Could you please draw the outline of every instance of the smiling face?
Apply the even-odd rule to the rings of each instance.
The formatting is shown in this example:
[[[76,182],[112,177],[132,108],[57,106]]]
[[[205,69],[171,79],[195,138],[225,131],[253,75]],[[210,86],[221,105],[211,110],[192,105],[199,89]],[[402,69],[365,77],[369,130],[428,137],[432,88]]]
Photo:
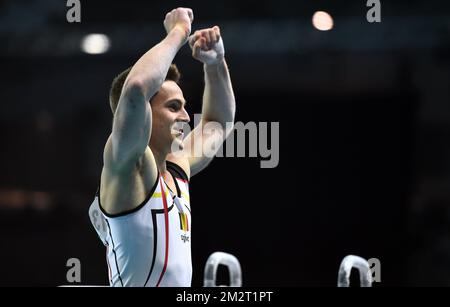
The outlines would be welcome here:
[[[170,152],[173,142],[176,142],[177,148],[183,149],[182,142],[184,135],[181,128],[181,123],[190,121],[189,116],[185,109],[185,100],[182,92],[179,86],[173,81],[165,81],[156,95],[151,99],[152,119],[152,131],[149,145],[154,150],[161,152]]]

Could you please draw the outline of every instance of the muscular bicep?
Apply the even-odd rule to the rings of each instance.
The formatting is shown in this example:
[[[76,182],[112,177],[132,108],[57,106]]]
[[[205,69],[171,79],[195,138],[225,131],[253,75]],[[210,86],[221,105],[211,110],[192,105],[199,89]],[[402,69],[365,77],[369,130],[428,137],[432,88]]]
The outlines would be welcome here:
[[[109,141],[109,148],[108,146],[110,162],[117,166],[134,165],[144,153],[148,145],[151,132],[151,111],[150,104],[146,101],[141,87],[137,84],[132,84],[125,87],[119,100],[118,106],[114,116],[112,131]]]

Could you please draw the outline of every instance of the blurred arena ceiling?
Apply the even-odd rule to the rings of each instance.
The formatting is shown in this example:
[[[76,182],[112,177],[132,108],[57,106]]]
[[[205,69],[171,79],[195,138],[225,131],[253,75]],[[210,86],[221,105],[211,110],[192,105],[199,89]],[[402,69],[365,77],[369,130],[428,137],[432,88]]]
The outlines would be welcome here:
[[[313,50],[380,50],[446,48],[450,47],[450,4],[443,1],[381,1],[382,13],[382,22],[370,24],[366,19],[366,13],[369,9],[366,5],[366,1],[299,1],[295,2],[283,0],[275,1],[201,1],[185,5],[193,8],[195,17],[194,30],[219,24],[227,41],[227,50],[236,54],[282,54],[303,52]],[[66,19],[67,5],[65,0],[27,1],[2,0],[0,4],[0,55],[29,56],[71,56],[81,54],[80,42],[85,35],[91,33],[103,33],[109,36],[111,43],[110,55],[126,55],[133,54],[138,50],[145,49],[160,40],[165,35],[162,23],[165,13],[175,6],[172,1],[145,1],[141,0],[123,1],[81,1],[81,23],[68,23]],[[311,17],[316,10],[325,10],[334,17],[335,28],[327,32],[316,31],[311,24]]]

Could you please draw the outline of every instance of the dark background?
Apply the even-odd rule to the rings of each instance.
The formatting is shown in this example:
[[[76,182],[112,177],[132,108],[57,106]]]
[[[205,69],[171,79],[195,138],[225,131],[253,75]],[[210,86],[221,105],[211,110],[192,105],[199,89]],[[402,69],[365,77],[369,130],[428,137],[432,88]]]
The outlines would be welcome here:
[[[280,162],[275,169],[260,169],[261,158],[217,158],[206,170],[191,180],[191,198],[193,211],[192,248],[194,271],[193,286],[201,286],[206,258],[216,250],[236,255],[242,264],[244,286],[335,286],[340,262],[348,253],[381,260],[381,283],[374,286],[450,286],[450,89],[450,5],[444,1],[381,1],[382,23],[368,23],[366,1],[196,1],[191,3],[171,1],[82,1],[82,23],[66,22],[66,1],[19,1],[5,0],[0,3],[0,264],[0,286],[53,286],[66,284],[66,261],[73,257],[81,259],[83,284],[107,284],[105,250],[90,224],[87,212],[96,190],[102,166],[102,150],[112,124],[107,94],[112,78],[165,36],[162,20],[169,9],[179,6],[193,7],[195,18],[193,30],[216,25],[221,27],[237,102],[236,122],[280,122]],[[200,112],[203,86],[202,64],[193,60],[186,45],[175,59],[183,74],[182,85],[191,115]],[[107,33],[113,46],[107,54],[87,55],[80,50],[79,43],[84,34]],[[325,10],[333,16],[335,28],[326,32],[318,31],[311,25],[311,17],[316,10]]]

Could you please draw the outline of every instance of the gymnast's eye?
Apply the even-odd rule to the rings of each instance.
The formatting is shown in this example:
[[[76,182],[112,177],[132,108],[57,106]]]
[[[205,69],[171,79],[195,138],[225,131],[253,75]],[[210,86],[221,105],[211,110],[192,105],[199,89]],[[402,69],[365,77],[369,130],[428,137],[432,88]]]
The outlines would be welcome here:
[[[174,101],[170,102],[168,106],[170,110],[176,112],[180,110],[181,106],[181,102],[177,100],[178,101]]]

